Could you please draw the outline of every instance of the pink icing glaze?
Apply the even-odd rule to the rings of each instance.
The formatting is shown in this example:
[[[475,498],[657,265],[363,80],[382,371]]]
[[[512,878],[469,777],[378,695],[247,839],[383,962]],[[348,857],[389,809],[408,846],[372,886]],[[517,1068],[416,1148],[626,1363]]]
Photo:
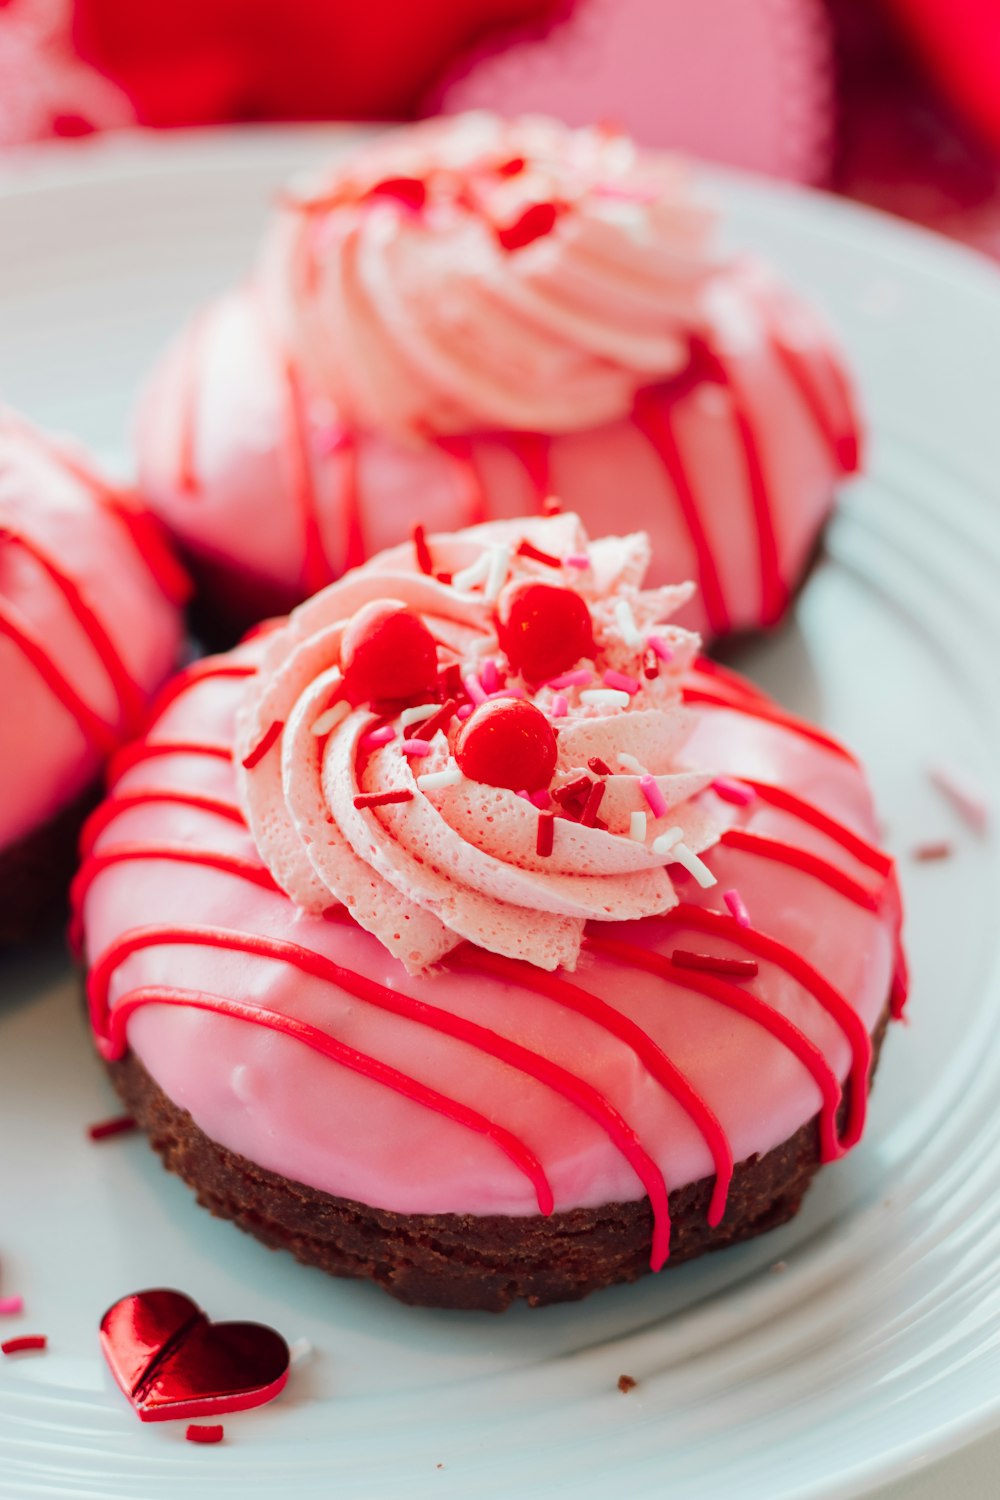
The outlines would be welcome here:
[[[319,207],[287,209],[276,226],[256,288],[243,288],[201,314],[156,371],[141,409],[138,444],[142,487],[154,506],[201,562],[245,575],[245,592],[271,609],[287,608],[350,565],[410,533],[416,494],[428,530],[450,530],[485,518],[537,512],[552,491],[596,533],[642,526],[652,533],[658,582],[694,576],[703,592],[689,603],[681,622],[714,635],[773,622],[802,573],[839,478],[858,466],[858,424],[847,379],[826,330],[807,308],[753,263],[712,259],[705,212],[690,202],[671,160],[639,155],[624,140],[537,123],[522,128],[551,139],[536,169],[508,177],[471,172],[475,209],[454,204],[456,176],[441,165],[452,155],[497,161],[519,154],[487,116],[396,132],[338,175]],[[558,215],[552,232],[513,252],[497,245],[494,196],[551,187],[558,178],[574,208]],[[604,170],[658,185],[657,196],[629,204],[593,189]],[[381,179],[402,174],[431,185],[422,211],[370,189]],[[600,218],[600,253],[586,251],[587,276],[578,286],[573,267],[593,231]],[[651,220],[645,228],[599,217],[613,206]],[[463,330],[460,356],[438,325],[452,315]],[[353,245],[368,235],[374,268],[362,275]],[[531,317],[509,310],[515,291],[535,297]],[[455,283],[458,252],[477,270]],[[570,318],[557,297],[564,290],[577,312]],[[658,271],[632,264],[650,252]],[[303,254],[320,267],[305,276]]]
[[[272,1170],[316,1188],[395,1211],[530,1214],[547,1205],[546,1183],[557,1210],[636,1198],[719,1172],[714,1214],[721,1210],[727,1164],[775,1147],[822,1108],[824,1152],[831,1157],[858,1138],[865,1090],[859,1088],[841,1141],[832,1128],[841,1079],[865,1076],[867,1033],[879,1019],[898,966],[899,902],[891,861],[873,846],[874,816],[863,773],[842,746],[788,716],[730,673],[696,664],[678,676],[691,718],[677,766],[709,766],[757,792],[736,805],[706,789],[699,797],[725,832],[702,856],[718,882],[707,890],[688,879],[680,906],[644,921],[591,923],[577,975],[554,974],[464,945],[433,975],[411,975],[377,940],[340,914],[304,910],[268,884],[255,840],[239,815],[236,768],[223,747],[240,743],[290,657],[281,632],[254,640],[187,676],[149,732],[149,747],[126,758],[109,807],[92,827],[97,863],[85,863],[78,889],[90,960],[92,1012],[100,1046],[111,1056],[127,1041],[161,1087],[215,1140]],[[759,973],[740,983],[670,964],[674,948],[756,960]],[[409,1094],[346,1063],[345,1047],[412,1081]],[[753,924],[745,929],[729,914],[724,893],[738,891]],[[613,574],[616,549],[594,544],[595,575]],[[400,557],[383,564],[394,590],[407,575]],[[227,996],[267,1025],[223,1014]],[[329,675],[328,659],[317,650],[303,671]],[[170,853],[196,856],[179,880]],[[484,1111],[503,1138],[476,1129]],[[443,1096],[463,1117],[433,1107]],[[575,1098],[557,1083],[577,1079]],[[662,1224],[654,1261],[666,1250]]]
[[[68,804],[93,780],[110,748],[138,729],[147,699],[177,663],[181,640],[177,570],[143,516],[93,476],[74,453],[61,449],[9,412],[0,411],[0,680],[9,711],[0,714],[0,848],[16,842]]]

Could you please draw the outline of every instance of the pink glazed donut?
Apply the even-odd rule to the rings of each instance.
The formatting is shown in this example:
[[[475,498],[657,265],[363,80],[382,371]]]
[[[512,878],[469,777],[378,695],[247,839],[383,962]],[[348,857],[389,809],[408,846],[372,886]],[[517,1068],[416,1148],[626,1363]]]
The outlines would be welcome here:
[[[385,552],[233,650],[190,667],[168,690],[147,734],[119,755],[109,798],[90,819],[74,899],[96,1044],[126,1102],[165,1159],[210,1210],[335,1275],[368,1278],[411,1303],[491,1309],[569,1299],[753,1235],[792,1216],[818,1166],[853,1146],[863,1129],[869,1080],[888,1017],[900,1014],[906,986],[893,861],[879,849],[865,774],[845,747],[697,654],[698,637],[672,622],[691,586],[643,587],[651,551],[643,534],[590,541],[575,516],[493,523]]]
[[[242,625],[286,610],[374,552],[407,538],[416,519],[437,530],[542,512],[553,494],[596,533],[642,526],[654,539],[654,582],[694,578],[699,588],[680,618],[708,638],[779,621],[811,558],[838,482],[859,466],[859,422],[843,362],[817,315],[754,260],[724,256],[717,248],[714,216],[693,192],[686,165],[603,128],[573,130],[538,116],[510,121],[475,112],[388,133],[286,196],[267,237],[254,279],[199,314],[167,353],[148,386],[138,421],[141,491],[183,544],[215,620]]]
[[[96,798],[95,784],[110,752],[140,729],[152,694],[178,665],[182,636],[181,606],[187,595],[187,579],[171,555],[157,522],[99,479],[75,451],[56,444],[10,412],[0,408],[0,687],[4,708],[0,715],[0,945],[23,939],[57,909],[72,869],[76,835],[86,806]]]

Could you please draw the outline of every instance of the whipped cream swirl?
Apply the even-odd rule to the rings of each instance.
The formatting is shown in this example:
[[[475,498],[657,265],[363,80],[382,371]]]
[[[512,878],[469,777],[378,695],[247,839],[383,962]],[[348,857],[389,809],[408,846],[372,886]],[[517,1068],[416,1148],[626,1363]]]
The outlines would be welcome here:
[[[713,798],[699,799],[714,773],[683,766],[682,751],[693,720],[681,702],[680,677],[699,647],[696,635],[663,622],[688,598],[690,586],[641,590],[650,550],[643,534],[589,542],[575,516],[494,523],[428,541],[434,574],[421,571],[413,543],[386,552],[308,601],[266,639],[260,671],[249,683],[238,721],[236,755],[245,810],[261,854],[277,882],[300,908],[317,913],[340,903],[413,973],[427,968],[464,940],[546,969],[576,967],[586,922],[634,920],[669,910],[678,900],[669,872],[680,861],[705,884],[713,880],[697,856],[719,837]],[[437,641],[441,688],[406,706],[350,702],[345,694],[340,650],[345,630],[361,608],[375,600],[398,601],[423,620]],[[548,789],[527,793],[468,779],[455,762],[456,741],[473,699],[504,694],[533,701],[557,731],[557,763]],[[576,591],[586,602],[593,625],[593,657],[539,686],[514,672],[500,647],[495,599],[502,584],[540,582]],[[588,788],[602,782],[598,817],[580,818]],[[539,819],[550,820],[551,840],[539,838]],[[421,754],[412,741],[426,724]]]
[[[689,363],[691,338],[707,325],[705,297],[720,268],[709,247],[713,219],[692,195],[684,166],[675,157],[639,152],[627,137],[599,128],[574,130],[538,116],[506,121],[478,112],[416,125],[383,137],[287,202],[265,246],[260,276],[264,297],[313,390],[331,401],[342,424],[407,436],[503,429],[559,432],[583,429],[627,415],[638,387],[675,375]]]

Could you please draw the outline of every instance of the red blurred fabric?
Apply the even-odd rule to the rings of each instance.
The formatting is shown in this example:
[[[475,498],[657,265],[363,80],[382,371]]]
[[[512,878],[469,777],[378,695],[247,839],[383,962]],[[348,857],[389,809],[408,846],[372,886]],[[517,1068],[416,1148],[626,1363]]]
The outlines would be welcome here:
[[[133,101],[140,122],[160,126],[257,119],[406,118],[433,79],[456,54],[480,40],[492,28],[543,16],[554,9],[553,0],[280,0],[98,0],[75,0],[74,37],[80,54],[121,86]]]

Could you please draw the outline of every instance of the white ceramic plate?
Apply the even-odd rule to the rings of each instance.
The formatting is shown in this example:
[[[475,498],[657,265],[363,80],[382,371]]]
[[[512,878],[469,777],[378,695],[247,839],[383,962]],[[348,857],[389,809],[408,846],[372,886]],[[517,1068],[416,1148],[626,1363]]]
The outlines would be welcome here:
[[[512,1495],[602,1500],[609,1489],[634,1497],[845,1500],[989,1430],[1000,1418],[1000,987],[997,960],[997,837],[972,833],[928,783],[927,765],[947,757],[989,785],[1000,762],[1000,420],[1000,282],[984,262],[893,223],[813,196],[712,173],[707,180],[729,210],[731,239],[763,249],[829,310],[862,374],[874,430],[871,477],[851,490],[829,535],[827,552],[783,633],[740,650],[739,662],[795,709],[817,717],[853,742],[868,759],[906,886],[914,983],[910,1025],[889,1037],[867,1140],[846,1163],[822,1176],[797,1222],[766,1239],[581,1305],[495,1317],[407,1310],[368,1287],[330,1282],[206,1216],[136,1137],[89,1144],[84,1127],[116,1108],[86,1040],[73,978],[58,954],[36,955],[0,967],[0,1292],[23,1292],[26,1315],[3,1321],[3,1333],[45,1332],[47,1354],[0,1361],[0,1495],[107,1500],[340,1495],[347,1500],[509,1500]],[[87,153],[54,152],[9,171],[0,191],[0,392],[40,421],[69,429],[122,463],[124,422],[140,372],[186,311],[245,265],[270,189],[294,163],[330,146],[330,134],[274,132],[115,143]],[[102,1310],[125,1291],[162,1284],[183,1287],[216,1317],[258,1318],[314,1345],[273,1407],[226,1419],[226,1446],[207,1450],[184,1443],[182,1423],[142,1428],[110,1383],[96,1346]],[[912,846],[939,837],[955,844],[950,860],[915,864]],[[623,1372],[639,1382],[627,1397],[616,1388]]]

